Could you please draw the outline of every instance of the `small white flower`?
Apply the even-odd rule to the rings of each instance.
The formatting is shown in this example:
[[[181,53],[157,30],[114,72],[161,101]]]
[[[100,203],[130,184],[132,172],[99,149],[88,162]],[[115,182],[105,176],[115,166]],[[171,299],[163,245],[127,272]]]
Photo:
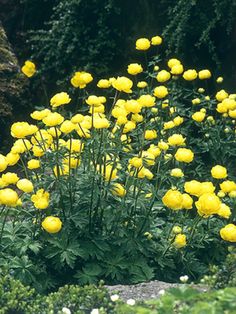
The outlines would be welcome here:
[[[111,295],[110,299],[112,299],[110,300],[114,302],[117,301],[119,299],[119,295],[117,294],[113,294],[115,295]]]
[[[98,309],[94,309],[89,313],[92,314],[99,314],[99,310]]]
[[[158,292],[159,296],[160,294],[161,296],[165,294],[165,290],[163,289],[162,289]]]
[[[63,307],[62,309],[62,313],[65,314],[71,314],[71,312],[69,308]]]
[[[182,276],[179,277],[181,278],[179,278],[182,283],[186,283],[188,281],[189,277],[186,275]]]
[[[136,301],[133,299],[128,299],[126,302],[128,305],[133,306],[135,305]]]

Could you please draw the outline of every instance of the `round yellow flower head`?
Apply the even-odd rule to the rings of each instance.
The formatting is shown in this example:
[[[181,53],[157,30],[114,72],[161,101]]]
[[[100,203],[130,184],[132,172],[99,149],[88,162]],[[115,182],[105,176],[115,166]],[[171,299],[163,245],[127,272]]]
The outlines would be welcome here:
[[[192,100],[192,104],[195,105],[202,103],[200,102],[202,101],[198,98],[196,98]]]
[[[220,208],[218,212],[218,215],[221,217],[228,219],[231,215],[232,214],[230,208],[230,207],[223,203],[220,205]]]
[[[197,122],[201,122],[205,119],[206,113],[199,111],[197,112],[196,112],[192,115],[192,119]]]
[[[134,100],[127,100],[126,104],[125,105],[125,109],[127,112],[128,113],[140,113],[142,108],[141,104],[138,101]]]
[[[39,189],[36,193],[31,196],[31,200],[34,204],[34,206],[38,209],[46,209],[49,205],[49,200],[50,194],[43,189]]]
[[[181,64],[175,64],[175,65],[171,67],[171,74],[175,75],[179,75],[183,73],[184,69],[183,65]]]
[[[165,194],[162,199],[163,204],[167,207],[174,210],[178,210],[182,208],[183,197],[181,193],[179,191],[175,190],[168,190]]]
[[[236,242],[236,226],[233,224],[229,224],[227,225],[220,230],[220,235],[223,240],[230,242]]]
[[[180,248],[182,248],[186,246],[187,245],[186,236],[186,235],[180,233],[178,234],[177,234],[174,240],[174,243],[173,243],[175,247],[179,249]]]
[[[218,77],[216,80],[217,83],[222,83],[223,81],[223,77]]]
[[[169,122],[165,122],[163,128],[165,130],[171,129],[175,127],[176,126],[174,122],[175,121],[167,121]]]
[[[205,91],[205,89],[203,88],[198,88],[198,92],[200,93],[204,93]]]
[[[190,194],[193,195],[197,196],[198,198],[202,193],[202,186],[201,182],[194,180],[190,181],[185,182],[184,187],[185,191]]]
[[[30,78],[31,77],[35,74],[36,70],[36,67],[34,63],[28,60],[27,60],[21,69],[21,70],[26,76]]]
[[[173,59],[169,59],[168,62],[168,67],[171,68],[172,68],[177,65],[180,65],[181,63],[178,59],[172,58]]]
[[[17,164],[18,160],[19,162],[20,156],[18,153],[13,153],[11,152],[7,154],[6,157],[6,162],[7,162],[9,166],[13,166],[13,165]]]
[[[176,146],[185,145],[185,142],[186,138],[185,138],[180,134],[174,134],[168,138],[168,144],[172,146]]]
[[[192,162],[194,158],[194,154],[190,149],[184,148],[179,148],[174,156],[177,161],[182,162],[188,163]]]
[[[49,109],[45,109],[40,111],[35,111],[29,115],[35,120],[39,120],[39,121],[41,120],[48,115],[51,111]]]
[[[57,233],[61,230],[62,226],[62,224],[61,220],[57,217],[52,216],[48,216],[42,221],[42,225],[43,229],[49,233],[53,233],[51,234]]]
[[[0,172],[6,171],[4,170],[7,168],[8,164],[6,157],[4,155],[0,154]]]
[[[155,106],[155,97],[152,96],[148,94],[144,95],[142,95],[137,99],[138,103],[142,106],[140,107],[151,107]]]
[[[225,193],[229,193],[233,191],[236,191],[236,183],[234,181],[226,180],[227,181],[223,181],[220,185],[221,190]]]
[[[107,89],[105,88],[109,88],[111,86],[111,82],[109,80],[105,79],[100,79],[97,84],[97,87]]]
[[[27,136],[28,136],[32,135],[38,131],[38,127],[34,125],[30,124],[26,122],[15,122],[17,123],[13,123],[11,127],[11,133],[12,137],[17,138],[24,138]]]
[[[136,75],[144,71],[143,70],[143,69],[141,65],[136,63],[131,63],[133,64],[129,64],[127,71],[130,75]]]
[[[192,197],[188,194],[187,193],[183,193],[182,195],[183,197],[182,208],[185,209],[192,209],[193,205],[193,201]]]
[[[139,50],[144,50],[144,51],[149,49],[151,44],[150,45],[150,41],[146,38],[141,38],[137,40],[136,43],[136,49]]]
[[[170,171],[170,175],[173,177],[183,177],[184,175],[183,171],[179,168],[175,168]]]
[[[159,98],[160,99],[165,98],[168,94],[168,89],[164,86],[159,86],[155,88],[153,93],[155,97]]]
[[[161,45],[163,40],[160,36],[155,36],[151,38],[151,44],[155,46],[156,45]]]
[[[163,83],[169,80],[171,76],[171,75],[168,71],[164,70],[162,70],[157,74],[156,78],[158,82]]]
[[[9,188],[5,188],[5,189],[0,190],[0,204],[12,207],[15,207],[17,205],[18,199],[18,194],[13,190]]]
[[[137,114],[132,114],[131,120],[135,122],[142,122],[144,118],[142,118],[144,117],[140,114],[135,113]]]
[[[65,120],[61,125],[60,127],[60,131],[63,133],[68,134],[72,132],[75,128],[75,124],[73,123],[69,120]]]
[[[158,142],[158,146],[160,149],[165,151],[169,149],[169,146],[167,142],[166,144],[166,142],[162,140]]]
[[[20,179],[19,178],[16,173],[8,172],[2,175],[2,180],[6,183],[4,184],[10,185],[8,184],[13,184],[18,183],[16,182]]]
[[[142,158],[136,157],[132,157],[134,158],[129,159],[129,164],[136,168],[139,168],[143,165]]]
[[[31,181],[27,179],[20,179],[17,183],[17,185],[18,189],[22,190],[24,192],[28,193],[32,192],[34,187]]]
[[[51,98],[50,101],[50,105],[54,108],[70,103],[71,99],[67,93],[65,92],[60,92],[62,93],[58,93]]]
[[[133,85],[133,82],[128,78],[123,76],[121,77],[117,77],[117,79],[114,79],[116,80],[112,82],[112,85],[116,90],[125,92],[126,93],[132,93],[132,91],[131,89]]]
[[[229,96],[227,92],[226,91],[222,89],[223,90],[218,91],[215,97],[216,97],[217,100],[221,102],[222,101]]]
[[[157,138],[157,134],[156,130],[146,130],[144,136],[145,139],[147,140],[151,140]]]
[[[198,76],[200,80],[208,79],[211,78],[211,72],[207,69],[199,71]]]
[[[91,74],[87,72],[81,71],[83,72],[76,72],[72,78],[71,80],[71,84],[76,88],[78,88],[82,89],[86,87],[86,85],[93,81],[93,78]]]
[[[220,165],[215,165],[217,166],[212,167],[211,172],[212,177],[218,179],[223,179],[227,177],[227,169],[224,167]]]
[[[196,70],[194,69],[190,69],[186,71],[183,73],[183,78],[188,81],[192,81],[196,79],[198,75]]]
[[[182,232],[182,228],[179,226],[174,226],[172,230],[172,231],[174,234],[178,234]]]
[[[51,113],[42,120],[44,124],[51,127],[54,126],[59,125],[64,121],[64,117],[58,113],[56,112],[52,113]]]
[[[115,196],[125,197],[124,196],[126,195],[126,191],[123,185],[119,183],[114,183],[112,187],[111,193]]]
[[[141,81],[137,83],[137,87],[140,88],[144,88],[148,86],[147,82],[145,81]]]
[[[199,199],[195,204],[197,208],[199,215],[208,217],[209,216],[213,214],[218,214],[221,204],[220,198],[216,195],[213,193],[203,193],[199,198]]]
[[[40,161],[37,159],[33,159],[29,160],[27,164],[27,168],[31,170],[36,169],[38,169],[40,166]]]

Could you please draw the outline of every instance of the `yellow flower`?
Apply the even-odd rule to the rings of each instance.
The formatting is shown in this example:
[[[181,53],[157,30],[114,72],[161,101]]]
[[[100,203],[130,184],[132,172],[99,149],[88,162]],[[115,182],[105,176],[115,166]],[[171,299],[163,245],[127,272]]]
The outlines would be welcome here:
[[[68,134],[72,132],[75,128],[75,124],[73,124],[70,120],[65,120],[61,125],[60,127],[60,131],[63,133]]]
[[[127,121],[129,122],[125,123],[123,131],[123,133],[127,133],[131,131],[136,128],[136,123],[132,121]]]
[[[111,86],[111,82],[109,80],[105,79],[100,79],[97,84],[98,87],[101,88],[109,88]]]
[[[172,75],[168,72],[169,71],[163,70],[159,72],[158,73],[156,77],[156,78],[158,82],[163,83],[169,80],[171,76]]]
[[[168,89],[164,86],[159,86],[155,88],[153,93],[155,97],[159,98],[160,99],[165,98],[168,94]]]
[[[230,208],[230,207],[223,203],[220,205],[220,207],[218,213],[218,215],[224,218],[228,219],[231,215],[232,214]]]
[[[131,119],[132,121],[137,122],[142,122],[144,118],[143,117],[141,114],[139,114],[135,113],[137,114],[132,114]]]
[[[110,181],[116,179],[118,177],[117,174],[117,168],[116,168],[111,164],[109,164],[104,167],[103,165],[101,168],[101,172],[104,177],[106,181]],[[97,170],[99,170],[100,169],[99,165]]]
[[[8,164],[6,157],[4,155],[0,154],[0,172],[2,172],[7,168]]]
[[[199,111],[197,112],[196,112],[192,115],[192,119],[197,122],[202,122],[204,119],[206,115],[206,113]]]
[[[129,159],[129,164],[136,168],[139,168],[143,165],[142,158],[136,157],[132,157],[134,158]]]
[[[70,103],[71,99],[67,93],[65,92],[60,92],[62,93],[58,93],[51,98],[50,100],[50,104],[53,108],[57,108],[56,107]]]
[[[180,234],[177,234],[174,240],[174,243],[173,243],[175,247],[179,249],[180,248],[185,247],[187,245],[186,236],[187,235],[183,234],[179,233]]]
[[[148,86],[147,82],[143,81],[141,81],[137,83],[137,87],[140,88],[144,88]]]
[[[158,142],[158,146],[160,149],[165,151],[169,149],[169,145],[165,142],[162,140]]]
[[[173,59],[169,59],[168,62],[168,67],[171,68],[172,68],[177,65],[180,65],[181,63],[178,59],[172,58]]]
[[[193,205],[193,200],[191,196],[186,193],[184,193],[182,194],[183,198],[182,207],[184,209],[192,209]]]
[[[182,124],[184,120],[182,117],[178,116],[174,118],[173,121],[175,126],[178,126]]]
[[[138,103],[142,106],[140,107],[153,107],[155,104],[155,97],[152,96],[148,94],[146,95],[142,95],[137,99]]]
[[[184,69],[183,65],[181,64],[177,64],[171,67],[171,74],[175,75],[179,75],[183,73]]]
[[[39,121],[41,120],[48,115],[51,111],[49,109],[45,109],[40,111],[35,111],[29,115],[35,120],[39,120]]]
[[[172,230],[172,231],[174,234],[178,234],[182,232],[182,228],[179,226],[174,226]]]
[[[185,141],[186,139],[180,134],[174,134],[168,138],[168,144],[172,146],[176,146],[185,145]]]
[[[202,193],[202,186],[201,182],[194,180],[190,181],[185,182],[184,187],[185,191],[190,194],[193,195],[197,196],[199,197]]]
[[[50,194],[43,189],[39,189],[36,193],[31,196],[31,199],[34,204],[34,206],[38,209],[46,209],[49,205],[49,200]]]
[[[34,187],[33,186],[32,182],[30,180],[26,179],[20,179],[17,183],[17,187],[24,192],[28,193],[32,192]]]
[[[13,153],[11,152],[6,155],[6,160],[9,166],[13,166],[14,165],[19,161],[20,157],[21,156],[17,153]]]
[[[167,130],[175,127],[176,126],[174,122],[172,121],[167,121],[169,122],[165,122],[163,128],[165,130]]]
[[[179,191],[175,190],[168,190],[165,194],[162,199],[163,204],[167,207],[174,210],[178,210],[182,208],[183,197],[181,193]]]
[[[128,100],[125,104],[125,109],[127,112],[128,113],[137,113],[141,112],[142,107],[140,103],[138,101],[134,100]]]
[[[100,118],[99,116],[95,116],[93,122],[93,126],[95,129],[99,129],[108,128],[110,126],[110,122],[105,118]]]
[[[163,40],[162,39],[160,36],[155,36],[151,38],[151,44],[155,46],[156,45],[161,45]]]
[[[174,156],[175,156],[175,159],[180,162],[184,162],[188,163],[192,162],[192,161],[194,158],[194,153],[189,149],[183,148],[179,148]]]
[[[58,113],[56,112],[52,113],[51,113],[44,118],[42,119],[44,120],[42,120],[44,124],[51,127],[54,126],[61,124],[64,120],[64,117]]]
[[[173,177],[183,177],[184,175],[184,174],[180,168],[175,168],[170,171],[170,175]]]
[[[218,179],[223,179],[227,177],[227,169],[224,167],[220,165],[215,165],[217,166],[212,167],[211,172],[212,177]]]
[[[0,204],[12,207],[15,207],[17,205],[18,199],[18,194],[13,190],[9,188],[5,188],[5,189],[0,190]]]
[[[220,230],[220,235],[223,240],[230,242],[236,242],[236,226],[233,224],[229,224],[227,225]]]
[[[152,179],[154,175],[153,174],[150,170],[144,167],[143,167],[139,170],[138,174],[138,178],[146,178],[150,180]]]
[[[36,70],[36,67],[34,63],[28,60],[27,60],[21,69],[21,70],[26,76],[30,78],[31,77],[35,74]]]
[[[7,185],[11,184],[15,184],[19,179],[19,178],[16,173],[8,172],[2,175],[2,179]]]
[[[146,140],[151,140],[157,138],[157,132],[154,130],[146,130],[144,136]]]
[[[34,125],[29,124],[26,122],[15,122],[11,127],[11,133],[12,137],[17,138],[25,138],[27,136],[32,135],[38,131],[38,127]]]
[[[200,102],[202,101],[198,98],[196,98],[192,100],[192,104],[195,105],[202,103]]]
[[[43,229],[49,233],[53,233],[51,234],[57,233],[61,230],[62,226],[62,224],[61,220],[57,217],[52,216],[48,216],[42,221],[42,225]]]
[[[143,70],[143,69],[141,65],[137,63],[131,63],[133,64],[129,64],[127,71],[130,75],[136,75],[144,71]]]
[[[79,139],[71,139],[66,142],[66,148],[69,150],[74,153],[75,152],[79,153],[82,152],[84,145]]]
[[[191,81],[196,79],[198,75],[196,70],[194,69],[190,69],[186,71],[183,73],[183,78],[188,81]]]
[[[216,97],[217,100],[221,102],[222,101],[229,96],[227,92],[226,91],[222,89],[223,90],[218,91],[215,97]]]
[[[223,77],[218,77],[216,80],[217,83],[222,83],[223,81]]]
[[[125,92],[126,93],[132,93],[132,91],[131,89],[133,85],[133,82],[128,78],[123,76],[121,77],[117,77],[117,79],[114,79],[116,80],[112,82],[112,85],[116,90]]]
[[[33,159],[29,160],[27,164],[27,168],[31,170],[36,169],[38,169],[40,166],[40,161],[37,159]]]
[[[86,87],[86,85],[93,81],[93,78],[91,74],[87,72],[83,72],[83,71],[81,72],[76,72],[72,78],[71,80],[71,84],[76,88],[78,88],[82,89]]]
[[[150,47],[150,41],[146,38],[141,38],[137,40],[136,43],[136,49],[139,50],[148,50]]]
[[[197,202],[195,202],[199,215],[208,217],[209,216],[213,214],[218,214],[221,204],[220,198],[213,193],[205,193],[200,196]]]
[[[227,181],[223,181],[220,185],[221,190],[225,193],[229,193],[233,191],[236,191],[236,183],[234,181],[226,180]]]
[[[214,193],[215,189],[215,187],[212,182],[211,182],[205,181],[207,182],[203,182],[201,183],[201,187],[202,191],[201,194],[208,193]]]
[[[53,171],[56,177],[63,176],[65,176],[69,174],[70,170],[69,165],[64,163],[65,164],[63,164],[60,166],[54,166]]]
[[[207,69],[199,71],[198,76],[200,80],[208,79],[211,78],[211,72]]]
[[[124,196],[126,195],[126,191],[124,187],[124,186],[119,183],[114,183],[112,187],[111,193],[115,196],[125,197]]]

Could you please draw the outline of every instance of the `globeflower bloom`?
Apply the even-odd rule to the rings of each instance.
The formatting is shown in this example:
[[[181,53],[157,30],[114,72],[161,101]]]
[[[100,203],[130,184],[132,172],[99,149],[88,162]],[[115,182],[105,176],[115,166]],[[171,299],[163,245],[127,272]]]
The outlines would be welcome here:
[[[17,183],[17,187],[24,192],[28,193],[32,192],[34,187],[31,181],[27,179],[20,179]]]
[[[188,163],[192,162],[194,158],[194,154],[190,149],[184,148],[179,148],[174,156],[175,156],[175,159],[180,162],[184,162]]]
[[[200,80],[208,79],[211,78],[211,72],[207,69],[199,71],[198,76]]]
[[[176,146],[185,145],[185,141],[186,139],[180,134],[174,134],[168,138],[168,144],[172,146]]]
[[[170,175],[173,177],[183,177],[184,175],[183,171],[179,168],[175,168],[170,171]]]
[[[62,224],[61,220],[57,217],[51,216],[47,216],[42,222],[42,226],[45,231],[52,234],[57,233],[61,230],[62,226]]]
[[[182,208],[183,197],[181,193],[179,191],[175,190],[168,190],[165,194],[162,199],[163,204],[167,207],[174,210],[178,210]]]
[[[35,65],[32,61],[27,60],[21,69],[21,70],[26,76],[30,78],[31,77],[35,74],[36,70],[36,66]]]
[[[64,117],[58,113],[56,112],[52,113],[51,113],[42,120],[44,124],[51,127],[54,126],[61,124],[64,120]]]
[[[12,207],[15,207],[17,204],[19,197],[18,199],[18,194],[13,190],[9,188],[5,188],[5,189],[0,190],[0,204]]]
[[[196,70],[194,69],[190,69],[186,71],[183,73],[183,78],[188,81],[191,81],[196,79],[198,75]]]
[[[49,200],[50,194],[43,189],[39,189],[36,193],[31,196],[31,199],[34,204],[35,207],[39,209],[46,209],[49,205]]]
[[[119,183],[114,183],[112,187],[111,193],[115,196],[125,197],[124,196],[126,195],[126,191],[123,185]]]
[[[144,51],[149,49],[151,44],[150,45],[150,41],[146,38],[141,38],[137,40],[136,43],[136,49],[139,50],[144,50]]]
[[[211,170],[211,174],[213,178],[218,179],[223,179],[227,177],[227,169],[224,167],[220,165],[218,165],[214,166]]]
[[[199,215],[207,217],[214,214],[218,214],[221,204],[220,198],[213,193],[205,193],[200,196],[199,199],[195,204],[198,210]]]
[[[161,45],[163,40],[160,36],[155,36],[151,38],[151,44],[155,46],[157,45]]]
[[[196,112],[192,115],[192,119],[197,122],[202,122],[204,119],[206,115],[206,113],[199,111],[197,112]]]
[[[223,240],[230,242],[236,242],[236,226],[233,224],[229,224],[227,225],[220,230],[220,235]]]
[[[159,86],[155,88],[153,93],[155,97],[159,98],[160,99],[165,98],[168,94],[168,89],[164,86]]]
[[[144,71],[143,70],[143,69],[141,65],[136,63],[131,63],[133,64],[129,64],[127,71],[130,75],[136,75]]]
[[[11,133],[12,137],[17,138],[25,138],[27,136],[32,135],[38,131],[38,127],[34,125],[32,125],[26,122],[15,122],[17,123],[13,123],[11,127]]]
[[[51,98],[50,101],[50,105],[54,108],[70,103],[71,99],[67,93],[63,92],[59,93],[58,93]]]
[[[91,74],[87,72],[81,71],[83,72],[76,72],[72,78],[71,80],[71,84],[76,88],[78,88],[82,89],[86,87],[86,85],[93,81],[93,78]]]
[[[173,243],[175,247],[179,249],[180,248],[182,248],[186,246],[187,245],[186,236],[186,235],[180,233],[178,234],[177,234],[174,240],[174,243]]]
[[[133,82],[128,78],[123,76],[121,77],[117,77],[117,79],[115,79],[115,80],[112,84],[113,87],[119,91],[122,91],[126,93],[132,93],[132,90],[131,89],[133,85]]]
[[[167,71],[165,70],[163,70],[159,72],[158,73],[156,77],[157,81],[161,83],[163,83],[167,81],[171,78],[171,74]]]

